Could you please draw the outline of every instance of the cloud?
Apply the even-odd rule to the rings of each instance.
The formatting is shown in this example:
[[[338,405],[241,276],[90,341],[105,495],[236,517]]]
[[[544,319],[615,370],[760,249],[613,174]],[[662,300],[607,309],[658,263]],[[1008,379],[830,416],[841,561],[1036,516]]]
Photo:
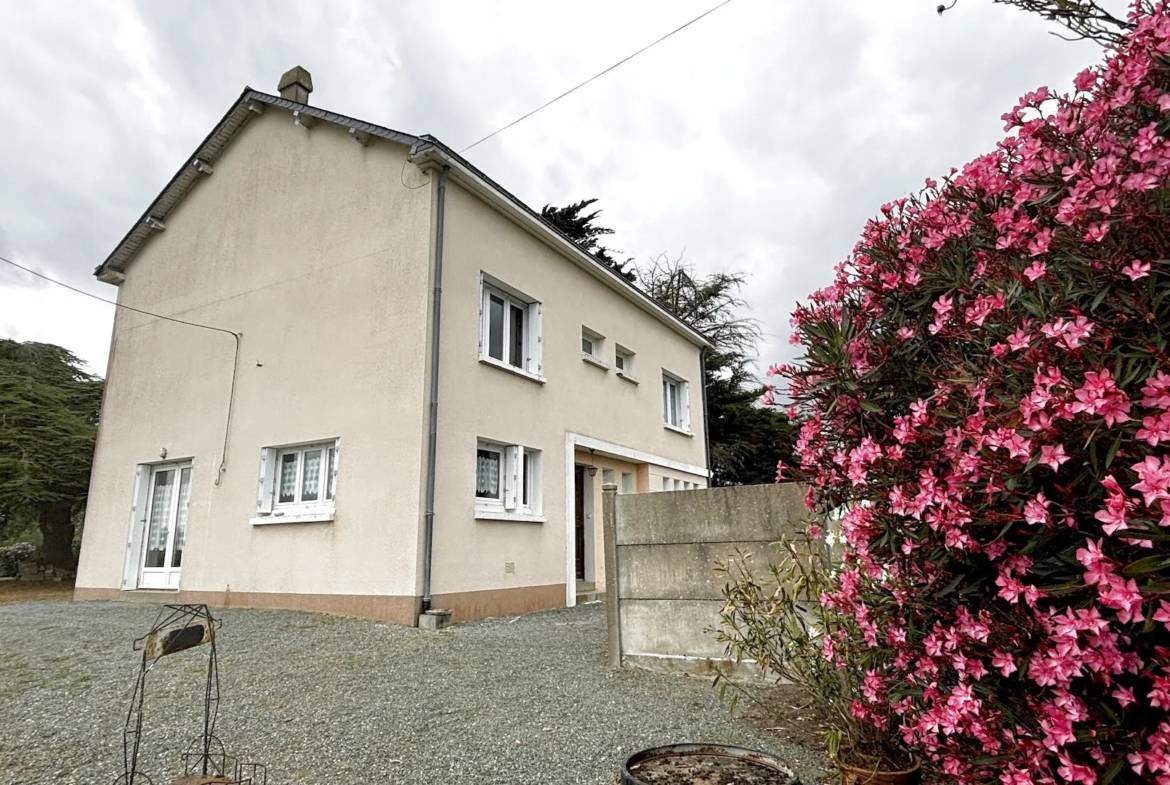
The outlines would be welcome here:
[[[791,358],[787,323],[793,302],[826,283],[877,207],[993,147],[1002,134],[1000,117],[1024,92],[1044,83],[1063,91],[1078,70],[1101,56],[1091,44],[1059,42],[1040,19],[981,0],[965,0],[940,20],[931,2],[785,3],[739,0],[469,153],[476,164],[534,207],[597,196],[616,247],[643,260],[659,252],[686,253],[700,271],[746,270],[753,276],[745,298],[769,335],[760,352],[764,364]],[[158,3],[136,2],[1,5],[0,99],[5,107],[5,143],[0,149],[0,252],[87,291],[113,298],[114,288],[95,282],[91,274],[247,83],[272,92],[279,74],[298,63],[313,71],[315,104],[412,133],[431,133],[460,148],[534,108],[710,7],[713,0],[646,3],[600,0],[587,7],[540,2],[258,2],[244,4],[219,0]],[[104,371],[110,307],[0,269],[0,334],[61,343]]]

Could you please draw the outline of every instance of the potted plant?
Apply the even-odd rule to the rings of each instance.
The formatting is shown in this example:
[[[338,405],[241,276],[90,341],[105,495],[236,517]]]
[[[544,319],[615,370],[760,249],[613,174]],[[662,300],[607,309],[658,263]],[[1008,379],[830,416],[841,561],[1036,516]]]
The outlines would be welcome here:
[[[776,542],[777,558],[771,558],[767,577],[758,576],[750,553],[720,562],[717,569],[725,578],[725,603],[717,636],[737,663],[752,662],[771,680],[790,683],[824,716],[827,727],[825,747],[841,772],[844,785],[912,785],[920,780],[919,760],[901,741],[888,697],[873,694],[865,680],[874,656],[857,621],[830,602],[820,601],[838,590],[831,550],[821,538],[820,524],[809,524],[810,537]],[[733,706],[743,687],[723,673],[716,679],[723,691],[733,690]]]

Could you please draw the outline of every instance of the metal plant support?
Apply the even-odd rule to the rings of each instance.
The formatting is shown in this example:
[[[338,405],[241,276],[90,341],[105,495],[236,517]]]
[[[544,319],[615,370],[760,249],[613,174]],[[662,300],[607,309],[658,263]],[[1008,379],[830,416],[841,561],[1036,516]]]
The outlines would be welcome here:
[[[207,676],[205,682],[203,728],[181,756],[184,766],[184,775],[175,785],[266,785],[266,770],[263,764],[242,762],[226,753],[225,746],[216,734],[220,692],[216,642],[218,620],[213,617],[208,607],[202,604],[163,605],[150,631],[134,642],[134,650],[143,652],[123,732],[124,773],[115,780],[114,785],[140,785],[153,782],[148,776],[138,771],[137,764],[142,736],[143,708],[147,676],[161,658],[206,644],[209,651]]]

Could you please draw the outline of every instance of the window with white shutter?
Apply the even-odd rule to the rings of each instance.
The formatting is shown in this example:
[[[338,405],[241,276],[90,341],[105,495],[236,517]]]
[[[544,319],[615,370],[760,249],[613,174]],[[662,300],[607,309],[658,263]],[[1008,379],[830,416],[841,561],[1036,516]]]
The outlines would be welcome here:
[[[508,445],[479,439],[476,447],[475,470],[475,507],[477,519],[534,520],[542,515],[541,470],[541,451],[519,445]]]
[[[337,440],[307,444],[264,448],[261,452],[260,471],[258,483],[256,515],[251,523],[317,522],[333,520],[336,500],[339,447]]]
[[[481,279],[479,354],[481,361],[533,377],[542,377],[541,303],[485,275]]]

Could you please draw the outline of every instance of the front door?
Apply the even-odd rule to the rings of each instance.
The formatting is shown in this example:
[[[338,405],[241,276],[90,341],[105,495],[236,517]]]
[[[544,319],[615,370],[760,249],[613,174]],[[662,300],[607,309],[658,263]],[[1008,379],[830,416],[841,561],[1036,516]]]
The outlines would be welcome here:
[[[575,554],[576,580],[585,580],[585,467],[577,465],[575,469]]]
[[[151,472],[143,547],[143,558],[138,585],[139,589],[178,589],[184,547],[192,469],[189,464],[169,464],[152,467]]]

